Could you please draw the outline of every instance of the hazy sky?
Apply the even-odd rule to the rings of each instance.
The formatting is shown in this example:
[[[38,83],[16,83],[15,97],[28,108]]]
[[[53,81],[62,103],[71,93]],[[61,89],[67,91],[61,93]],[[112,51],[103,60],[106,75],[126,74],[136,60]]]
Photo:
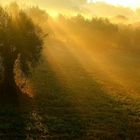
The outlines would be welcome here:
[[[93,16],[108,17],[114,17],[118,15],[122,15],[128,18],[134,18],[139,16],[140,14],[140,10],[135,10],[139,8],[140,6],[140,0],[14,0],[20,3],[28,5],[37,5],[42,8],[48,11],[53,15],[58,14],[56,13],[71,14],[81,14],[89,16]],[[12,2],[13,0],[0,0],[0,4],[1,2],[2,4]]]
[[[115,5],[119,5],[127,7],[134,8],[132,9],[139,7],[140,5],[140,0],[86,0],[89,2],[87,3],[95,2],[93,3],[98,2],[104,2]]]
[[[36,4],[38,5],[45,6],[49,5],[47,6],[64,6],[68,7],[73,6],[78,4],[80,6],[82,4],[92,3],[105,2],[109,4],[118,5],[124,6],[126,7],[135,8],[140,6],[140,0],[0,0],[1,3],[7,3],[11,1],[16,1],[24,3]]]

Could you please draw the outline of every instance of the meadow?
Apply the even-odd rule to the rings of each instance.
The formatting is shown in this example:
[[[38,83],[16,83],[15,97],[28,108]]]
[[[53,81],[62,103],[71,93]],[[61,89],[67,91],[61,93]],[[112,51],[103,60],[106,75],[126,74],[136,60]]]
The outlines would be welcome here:
[[[32,71],[32,75],[28,81],[28,94],[19,95],[19,97],[8,97],[1,100],[0,107],[0,139],[9,140],[9,139],[46,140],[50,139],[59,140],[70,140],[74,139],[79,140],[140,140],[140,74],[140,29],[131,25],[112,24],[109,20],[100,18],[86,19],[80,15],[73,17],[66,17],[61,15],[57,18],[53,18],[43,11],[37,8],[32,8],[25,11],[27,14],[37,25],[41,26],[43,32],[46,34],[44,44],[41,60],[36,69]]]

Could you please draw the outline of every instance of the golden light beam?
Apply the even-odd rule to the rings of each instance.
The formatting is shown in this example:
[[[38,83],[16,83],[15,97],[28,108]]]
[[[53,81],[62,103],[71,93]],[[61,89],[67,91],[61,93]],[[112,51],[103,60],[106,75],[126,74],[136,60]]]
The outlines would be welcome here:
[[[110,59],[109,54],[104,51],[105,48],[110,45],[106,40],[101,40],[99,41],[104,43],[99,47],[103,49],[98,49],[98,45],[100,44],[94,44],[94,46],[88,46],[92,44],[86,42],[88,42],[89,41],[84,42],[86,41],[80,37],[75,35],[71,30],[71,29],[66,26],[61,22],[60,22],[56,19],[55,21],[51,21],[50,26],[55,34],[54,37],[55,38],[52,45],[49,50],[50,50],[51,54],[49,55],[50,57],[50,63],[52,64],[53,68],[58,75],[63,75],[65,78],[63,85],[67,82],[65,80],[70,80],[71,78],[71,74],[69,73],[70,74],[67,73],[68,69],[64,67],[68,67],[67,61],[71,63],[68,59],[72,59],[71,61],[75,61],[71,58],[74,57],[79,64],[85,71],[87,73],[94,79],[95,77],[93,76],[96,76],[97,80],[100,80],[97,82],[105,82],[107,81],[121,85],[125,87],[126,85],[125,79],[122,78],[124,78],[124,74],[120,72],[119,67],[117,64],[112,64],[114,63],[109,60]],[[127,87],[125,88],[126,92],[128,91]],[[67,53],[69,53],[70,57],[67,56]],[[49,56],[46,53],[47,57]],[[77,73],[76,70],[75,73]],[[58,59],[55,58],[57,57]]]

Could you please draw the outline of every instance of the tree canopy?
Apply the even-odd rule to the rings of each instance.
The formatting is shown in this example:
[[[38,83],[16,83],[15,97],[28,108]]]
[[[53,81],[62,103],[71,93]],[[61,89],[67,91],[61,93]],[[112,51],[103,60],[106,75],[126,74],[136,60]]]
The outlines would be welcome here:
[[[14,7],[13,5],[8,9],[0,7],[0,56],[2,60],[2,64],[1,64],[4,68],[4,72],[5,82],[7,81],[14,82],[14,80],[12,81],[8,80],[10,79],[14,79],[14,74],[13,72],[16,60],[18,59],[20,64],[21,71],[27,76],[30,72],[30,68],[36,66],[36,65],[39,60],[41,54],[42,46],[41,30],[38,26],[34,24],[30,17],[28,17],[26,13],[22,10],[21,11],[15,3]],[[6,85],[6,83],[3,84]]]

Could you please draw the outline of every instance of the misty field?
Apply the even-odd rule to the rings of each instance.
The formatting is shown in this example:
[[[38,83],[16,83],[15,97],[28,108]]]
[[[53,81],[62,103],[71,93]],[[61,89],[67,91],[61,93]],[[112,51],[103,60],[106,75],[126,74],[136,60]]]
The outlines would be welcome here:
[[[93,18],[92,21],[84,19],[82,16],[78,16],[71,18],[66,18],[60,15],[59,19],[53,19],[45,13],[37,8],[33,8],[26,11],[28,16],[32,17],[32,20],[39,25],[47,36],[45,37],[44,46],[40,62],[36,69],[32,71],[32,75],[28,81],[28,94],[19,95],[18,98],[12,95],[4,99],[0,100],[0,139],[5,140],[15,139],[20,140],[24,139],[31,140],[58,140],[76,140],[136,140],[140,140],[140,85],[140,39],[140,30],[126,25],[117,25],[111,24],[107,19],[99,19]]]

